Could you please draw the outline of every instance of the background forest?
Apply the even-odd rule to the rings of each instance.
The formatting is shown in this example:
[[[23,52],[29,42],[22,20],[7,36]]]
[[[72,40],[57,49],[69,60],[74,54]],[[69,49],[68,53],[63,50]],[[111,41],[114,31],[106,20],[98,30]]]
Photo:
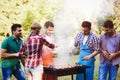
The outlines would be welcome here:
[[[34,22],[39,22],[42,26],[43,27],[44,25],[45,22],[49,20],[50,21],[54,21],[52,22],[55,23],[56,30],[55,28],[56,34],[54,35],[59,36],[64,35],[66,36],[60,37],[64,40],[67,40],[63,38],[69,35],[73,38],[75,37],[76,33],[80,31],[80,24],[83,19],[81,21],[81,10],[83,7],[81,6],[82,8],[75,7],[76,5],[74,5],[75,0],[4,0],[0,0],[0,46],[3,39],[5,39],[7,34],[11,35],[11,33],[10,28],[13,23],[18,23],[22,24],[23,28],[23,39],[27,36],[30,30],[30,25]],[[92,14],[89,20],[95,25],[91,26],[93,27],[93,32],[99,36],[101,34],[102,30],[102,26],[103,22],[107,19],[112,19],[115,25],[115,30],[119,32],[120,34],[120,0],[105,0],[106,2],[106,6],[100,5],[102,6],[99,6],[100,11],[94,10],[96,13],[94,12],[90,14]],[[99,61],[97,60],[96,63],[95,76],[95,80],[97,80],[97,70],[99,65]],[[62,77],[60,80],[70,80],[69,75],[67,78]],[[85,14],[88,16],[91,9],[90,9],[88,13],[87,10],[85,7],[86,11],[84,9]],[[81,0],[76,0],[76,3],[79,2],[78,5],[79,5],[83,4],[80,1],[83,1]],[[73,57],[74,59],[73,63],[74,62],[78,61],[76,60],[78,56],[76,55]],[[119,80],[120,78],[120,71],[119,69],[117,80]],[[85,4],[82,5],[84,5],[94,2],[96,0],[90,0],[92,1]],[[70,24],[68,23],[73,23],[66,27],[64,27],[64,24]],[[107,13],[102,17],[97,17],[100,16],[104,13]],[[60,34],[56,32],[62,32],[62,34],[58,35]],[[91,1],[89,0],[83,0],[85,1]],[[109,3],[111,3],[111,4],[109,8]],[[0,80],[1,80],[1,73],[0,75]],[[100,1],[105,1],[103,0],[97,0]],[[105,10],[104,8],[107,6],[107,7]],[[63,26],[63,27],[61,30],[61,26]],[[45,29],[43,28],[41,32]],[[66,31],[68,29],[70,32]],[[77,26],[78,27],[73,27],[73,26]],[[71,6],[68,5],[69,3]],[[86,7],[89,8],[90,6]],[[97,15],[94,14],[98,13],[97,14]],[[72,22],[72,21],[74,21],[76,22]],[[14,79],[15,78],[11,79],[14,80]],[[75,14],[73,15],[70,14]],[[69,2],[71,1],[71,3]],[[93,5],[95,5],[94,3]],[[109,10],[110,8],[110,12]],[[62,30],[66,30],[64,31]],[[96,58],[98,59],[98,57]],[[67,4],[67,7],[66,6]],[[69,9],[68,7],[69,6]],[[77,9],[74,9],[75,8]],[[74,19],[75,17],[75,20]]]

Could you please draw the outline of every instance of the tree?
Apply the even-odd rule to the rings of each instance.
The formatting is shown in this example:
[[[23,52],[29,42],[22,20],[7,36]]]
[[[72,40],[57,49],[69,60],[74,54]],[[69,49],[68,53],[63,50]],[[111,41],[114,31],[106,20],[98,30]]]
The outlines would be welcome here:
[[[10,26],[14,23],[19,23],[23,25],[23,30],[24,28],[26,34],[26,32],[28,33],[30,25],[34,22],[40,22],[41,26],[42,25],[48,20],[53,20],[54,17],[59,7],[58,4],[59,0],[57,2],[53,3],[48,0],[1,0],[0,3],[0,21],[1,25],[0,23],[1,28],[0,33],[1,36],[5,36],[8,33],[10,33]]]

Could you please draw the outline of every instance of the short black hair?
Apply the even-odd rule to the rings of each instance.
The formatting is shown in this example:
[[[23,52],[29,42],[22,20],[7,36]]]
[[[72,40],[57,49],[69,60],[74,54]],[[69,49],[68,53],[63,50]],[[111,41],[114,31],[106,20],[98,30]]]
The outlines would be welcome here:
[[[16,28],[21,28],[22,27],[21,24],[13,24],[11,27],[11,28],[12,35],[14,30],[15,32]]]
[[[48,28],[50,25],[50,27],[54,27],[54,26],[53,22],[49,21],[47,21],[44,25],[45,28]]]
[[[81,26],[83,27],[87,27],[87,28],[91,29],[91,22],[87,21],[83,21]]]
[[[108,28],[114,28],[114,26],[113,21],[109,20],[106,20],[103,25],[103,27]]]

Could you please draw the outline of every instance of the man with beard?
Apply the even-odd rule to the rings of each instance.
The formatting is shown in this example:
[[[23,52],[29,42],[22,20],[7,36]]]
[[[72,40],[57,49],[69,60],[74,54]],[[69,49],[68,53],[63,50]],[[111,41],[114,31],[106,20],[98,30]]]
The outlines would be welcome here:
[[[100,62],[99,71],[98,80],[106,80],[107,75],[109,72],[108,80],[116,80],[116,76],[117,76],[118,69],[120,62],[120,34],[117,33],[114,29],[114,25],[112,21],[110,20],[106,20],[108,21],[105,21],[103,25],[103,29],[105,33],[101,34],[100,39],[100,53],[101,51],[100,58]]]
[[[86,80],[93,80],[94,78],[93,79],[94,75],[94,65],[95,59],[94,57],[98,54],[99,46],[99,40],[97,36],[91,32],[91,22],[87,21],[83,21],[82,24],[82,32],[79,32],[76,37],[73,49],[72,50],[71,52],[70,50],[70,55],[74,50],[75,48],[79,46],[80,48],[79,53],[80,55],[78,60],[78,64],[87,65],[85,66],[90,66],[90,68],[87,68],[86,71]],[[84,80],[84,75],[82,74],[77,74],[76,76],[76,80]]]
[[[2,65],[2,80],[10,80],[10,78],[13,74],[17,80],[26,80],[26,79],[20,65],[19,57],[18,56],[18,52],[22,43],[22,40],[20,38],[22,35],[22,31],[21,27],[23,27],[19,24],[13,24],[11,27],[11,29],[12,35],[4,40],[2,43],[1,48]]]

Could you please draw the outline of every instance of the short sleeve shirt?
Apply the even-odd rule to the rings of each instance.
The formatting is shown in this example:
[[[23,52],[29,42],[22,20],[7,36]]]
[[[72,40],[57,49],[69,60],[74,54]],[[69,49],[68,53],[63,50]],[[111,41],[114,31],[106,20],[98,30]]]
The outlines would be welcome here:
[[[6,49],[7,51],[7,53],[11,54],[15,53],[14,54],[18,52],[22,44],[22,40],[20,39],[18,39],[18,41],[15,40],[13,35],[5,39],[2,43],[1,47],[2,49]],[[12,57],[8,58],[2,58],[2,68],[13,68],[20,67],[20,65],[19,58],[17,57]]]

